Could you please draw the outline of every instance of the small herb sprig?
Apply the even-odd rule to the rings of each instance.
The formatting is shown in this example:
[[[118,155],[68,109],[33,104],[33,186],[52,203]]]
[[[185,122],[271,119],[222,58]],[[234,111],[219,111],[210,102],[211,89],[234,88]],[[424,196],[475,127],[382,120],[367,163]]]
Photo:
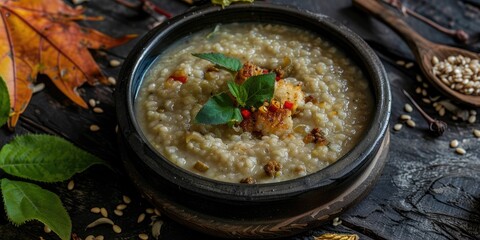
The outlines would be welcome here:
[[[231,80],[227,81],[229,92],[222,92],[211,97],[196,115],[195,119],[196,123],[217,125],[220,124],[227,124],[232,125],[243,120],[241,109],[259,108],[266,101],[270,101],[274,93],[276,73],[269,73],[250,77],[242,84],[238,84]],[[192,55],[209,61],[213,63],[218,67],[228,70],[235,75],[242,67],[241,61],[237,59],[229,57],[219,53],[198,53]]]
[[[0,170],[12,176],[38,182],[50,183],[68,180],[76,173],[81,172],[95,164],[105,164],[102,160],[76,147],[69,142],[59,137],[35,134],[18,136],[9,143],[3,146],[0,151]],[[8,179],[0,175],[0,187],[7,216],[13,224],[20,225],[33,219],[41,221],[59,236],[63,240],[71,239],[72,224],[71,220],[58,195],[42,188],[34,183]],[[0,78],[0,127],[6,123],[10,112],[10,104],[8,90],[4,81]]]

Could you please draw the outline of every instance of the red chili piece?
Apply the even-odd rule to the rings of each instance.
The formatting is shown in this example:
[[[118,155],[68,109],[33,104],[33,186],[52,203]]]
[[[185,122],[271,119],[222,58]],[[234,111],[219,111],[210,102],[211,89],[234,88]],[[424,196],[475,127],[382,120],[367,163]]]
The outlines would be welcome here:
[[[294,103],[293,105],[293,103],[289,101],[285,101],[284,104],[284,108],[287,109],[288,109],[292,110],[293,108]]]
[[[241,115],[242,115],[244,119],[248,119],[250,117],[251,113],[250,111],[246,109],[242,109],[241,111]]]
[[[271,104],[268,109],[270,112],[276,112],[278,109],[278,107],[273,104]]]
[[[275,81],[278,81],[282,78],[277,75],[275,79],[277,80]]]
[[[187,77],[185,76],[171,76],[169,77],[176,81],[178,81],[182,83],[186,83],[187,81]]]
[[[263,73],[266,74],[270,71],[267,69],[263,69]]]

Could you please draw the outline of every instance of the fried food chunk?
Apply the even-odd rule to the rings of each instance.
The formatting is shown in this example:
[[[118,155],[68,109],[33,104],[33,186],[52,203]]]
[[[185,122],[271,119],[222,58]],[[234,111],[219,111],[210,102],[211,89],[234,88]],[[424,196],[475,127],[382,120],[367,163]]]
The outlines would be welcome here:
[[[321,146],[324,146],[328,144],[328,142],[323,131],[317,128],[314,128],[310,133],[305,136],[303,141],[304,141],[305,144],[312,143],[312,142]]]
[[[237,84],[241,84],[246,81],[249,77],[254,76],[260,75],[264,73],[263,69],[260,67],[251,63],[252,62],[247,62],[243,65],[242,69],[239,70],[236,76],[235,81]]]
[[[282,167],[282,165],[278,162],[275,160],[271,160],[265,165],[264,166],[264,170],[267,176],[273,177],[275,176],[277,172],[281,171]]]
[[[253,114],[255,119],[254,130],[260,132],[264,135],[274,134],[278,136],[281,136],[292,131],[293,123],[292,116],[291,118],[292,112],[288,109],[284,109],[283,108],[272,111],[261,109],[257,111]]]
[[[241,178],[240,183],[251,184],[255,184],[256,182],[257,181],[253,178],[251,177],[247,177],[242,179]]]
[[[293,103],[292,112],[295,113],[298,107],[302,107],[305,103],[305,98],[304,93],[301,88],[301,85],[295,85],[286,81],[282,79],[276,82],[276,83],[274,95],[274,99],[279,100],[283,107],[286,101]]]

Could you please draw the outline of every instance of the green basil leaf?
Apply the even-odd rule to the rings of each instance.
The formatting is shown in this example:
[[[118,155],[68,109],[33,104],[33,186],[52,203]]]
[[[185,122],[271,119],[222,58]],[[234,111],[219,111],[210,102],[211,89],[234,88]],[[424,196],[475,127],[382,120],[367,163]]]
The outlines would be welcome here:
[[[237,117],[236,114],[236,109],[239,109],[235,107],[233,101],[228,93],[220,93],[220,94],[212,96],[197,114],[194,120],[198,123],[216,125],[220,124],[224,124],[229,122],[233,119]]]
[[[67,180],[75,174],[83,171],[94,164],[105,164],[102,160],[78,148],[69,142],[59,137],[47,135],[23,135],[17,137],[9,143],[4,146],[0,151],[0,168],[9,174],[19,177],[44,182],[54,182]]]
[[[249,2],[251,3],[255,0],[213,0],[211,1],[213,4],[222,5],[222,7],[228,6],[234,2]]]
[[[47,226],[59,236],[62,240],[69,240],[71,234],[72,224],[69,216],[62,204],[60,199],[57,195],[34,184],[25,182],[15,181],[4,178],[5,179],[1,179],[1,189],[5,206],[6,213],[11,222],[12,222],[16,225],[20,225],[30,220],[39,220]]]
[[[231,121],[235,123],[238,123],[242,121],[243,119],[242,114],[241,116],[241,112],[239,108],[235,108],[234,111],[233,116]]]
[[[231,94],[236,98],[238,104],[242,106],[245,106],[245,101],[247,100],[248,94],[244,86],[243,85],[239,85],[232,81],[227,81],[227,84]]]
[[[3,126],[8,120],[10,112],[10,99],[7,86],[5,82],[1,76],[0,79],[0,126]]]
[[[246,103],[247,106],[259,107],[266,101],[270,101],[273,96],[274,92],[275,84],[275,73],[271,73],[262,75],[254,76],[249,78],[243,83],[243,87],[246,89],[248,96]]]
[[[221,67],[231,71],[239,71],[242,67],[243,66],[240,60],[239,60],[235,58],[228,57],[220,53],[193,53],[192,55],[196,57],[198,57],[202,59],[207,60],[215,64],[219,67]]]

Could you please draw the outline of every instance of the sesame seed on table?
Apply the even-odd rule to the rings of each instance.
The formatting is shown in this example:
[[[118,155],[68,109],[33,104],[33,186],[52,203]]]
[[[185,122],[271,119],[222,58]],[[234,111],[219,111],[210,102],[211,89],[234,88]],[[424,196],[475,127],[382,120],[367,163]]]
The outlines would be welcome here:
[[[377,183],[365,198],[341,215],[333,222],[285,239],[297,240],[312,239],[325,233],[357,234],[362,239],[478,239],[480,232],[480,125],[475,115],[480,109],[460,105],[442,96],[425,81],[406,44],[388,27],[361,11],[351,6],[351,0],[305,0],[301,1],[279,0],[269,0],[268,2],[289,5],[330,16],[350,28],[367,41],[378,54],[387,71],[393,97],[389,131],[391,138],[388,161]],[[164,215],[143,199],[126,175],[120,161],[116,135],[116,120],[113,93],[121,65],[137,40],[104,52],[93,52],[93,56],[109,79],[109,85],[85,86],[78,89],[82,98],[89,102],[89,109],[81,109],[70,102],[52,87],[50,80],[41,75],[37,82],[45,84],[45,88],[38,88],[29,106],[20,119],[14,134],[4,128],[0,128],[0,146],[4,145],[16,135],[30,133],[45,133],[60,136],[110,163],[115,170],[95,166],[63,183],[41,185],[59,195],[72,220],[74,233],[82,239],[121,239],[153,239],[152,227],[160,229],[161,239],[217,239],[195,231],[181,225]],[[466,46],[412,17],[404,17],[409,25],[429,40],[480,52],[480,7],[465,0],[403,0],[405,6],[447,28],[462,29],[471,36]],[[114,36],[129,34],[145,34],[161,17],[140,16],[134,11],[118,4],[113,0],[96,0],[83,2],[87,15],[104,17],[104,21],[80,22],[84,26],[100,30]],[[33,221],[17,227],[7,221],[3,212],[0,218],[0,239],[58,239],[55,234],[39,222]],[[410,103],[401,90],[406,90],[429,115],[448,124],[448,128],[439,138],[429,135],[428,126],[420,114]],[[152,0],[155,4],[173,15],[178,15],[192,7],[181,0]],[[101,219],[102,224],[86,229],[87,225],[102,217],[111,219],[114,223]]]

